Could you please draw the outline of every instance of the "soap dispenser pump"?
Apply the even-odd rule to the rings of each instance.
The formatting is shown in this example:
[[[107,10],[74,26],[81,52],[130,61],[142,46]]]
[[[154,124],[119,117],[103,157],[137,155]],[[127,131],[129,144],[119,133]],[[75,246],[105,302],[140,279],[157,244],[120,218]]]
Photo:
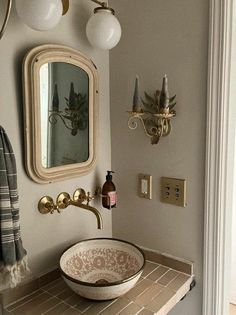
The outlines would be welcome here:
[[[106,180],[102,188],[102,206],[105,208],[110,209],[116,207],[117,199],[117,195],[116,188],[113,182],[112,181],[112,173],[115,173],[112,171],[107,171]]]

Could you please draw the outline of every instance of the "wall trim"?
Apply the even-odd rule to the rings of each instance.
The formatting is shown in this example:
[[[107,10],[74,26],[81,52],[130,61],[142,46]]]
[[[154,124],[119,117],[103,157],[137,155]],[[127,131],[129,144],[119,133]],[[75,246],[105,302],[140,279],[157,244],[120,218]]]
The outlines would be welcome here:
[[[229,260],[231,229],[231,201],[229,197],[230,184],[232,179],[232,174],[227,166],[230,157],[229,153],[232,148],[229,148],[230,138],[230,107],[229,103],[230,97],[231,46],[232,42],[231,34],[232,28],[233,0],[210,0],[209,37],[208,89],[207,104],[207,124],[206,147],[205,186],[205,201],[204,266],[203,301],[203,315],[217,315],[228,314],[228,272],[226,266]]]

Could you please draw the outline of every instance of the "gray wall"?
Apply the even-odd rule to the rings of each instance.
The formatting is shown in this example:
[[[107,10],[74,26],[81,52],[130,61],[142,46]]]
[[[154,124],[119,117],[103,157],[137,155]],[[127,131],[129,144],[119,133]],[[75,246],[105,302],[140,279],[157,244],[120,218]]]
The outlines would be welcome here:
[[[120,44],[110,53],[111,93],[112,169],[117,172],[116,179],[119,197],[118,208],[113,211],[113,236],[128,239],[145,247],[154,249],[193,261],[195,265],[195,270],[197,286],[187,297],[183,302],[179,303],[171,313],[173,315],[200,315],[202,304],[202,279],[204,180],[205,128],[206,106],[207,60],[208,32],[208,1],[202,0],[181,0],[177,1],[165,0],[150,0],[146,2],[139,0],[124,0],[118,1],[112,0],[111,4],[116,10],[122,26],[123,34]],[[170,95],[177,94],[177,115],[173,120],[173,130],[169,137],[161,139],[158,145],[152,146],[141,127],[134,131],[128,129],[127,124],[128,115],[126,111],[131,109],[135,77],[137,73],[140,78],[141,92],[146,91],[151,94],[160,87],[164,73],[168,74]],[[161,176],[187,179],[187,208],[182,208],[159,202],[160,192],[159,185]],[[138,173],[144,173],[153,175],[153,197],[151,201],[139,198],[137,193]]]
[[[97,184],[104,184],[106,170],[110,168],[111,161],[110,142],[109,90],[109,54],[93,49],[86,40],[85,31],[85,24],[95,5],[86,0],[72,0],[70,12],[63,18],[61,22],[54,30],[46,32],[37,32],[22,24],[15,12],[14,7],[8,28],[0,44],[0,124],[5,128],[12,143],[16,156],[18,171],[18,181],[20,200],[20,209],[22,236],[25,247],[28,251],[29,261],[33,276],[46,272],[57,265],[60,254],[65,247],[72,243],[85,238],[111,235],[111,215],[109,211],[101,209],[104,222],[104,230],[98,232],[96,219],[93,214],[78,208],[71,207],[65,210],[63,214],[42,215],[38,212],[37,207],[38,200],[45,195],[49,195],[55,198],[62,190],[72,194],[76,188],[82,187],[87,190],[93,192]],[[23,56],[31,48],[44,43],[54,43],[72,46],[92,58],[98,68],[100,79],[100,107],[99,130],[100,134],[99,141],[99,154],[97,168],[89,175],[48,185],[42,185],[34,183],[27,177],[24,167],[23,115],[21,68]],[[3,2],[0,11],[3,12]],[[101,208],[100,204],[96,205]],[[1,15],[0,20],[3,20]]]
[[[130,240],[143,246],[154,249],[194,261],[197,286],[192,293],[170,313],[174,315],[201,315],[202,290],[203,215],[205,129],[208,25],[208,1],[181,0],[177,1],[165,0],[150,0],[146,2],[139,0],[112,0],[111,4],[116,10],[123,29],[123,35],[120,43],[110,54],[111,93],[112,169],[117,172],[114,178],[119,194],[118,208],[113,211],[113,236]],[[21,23],[13,10],[8,29],[0,44],[0,123],[7,131],[15,151],[18,169],[18,180],[20,197],[22,237],[29,254],[29,261],[33,276],[46,272],[56,265],[62,249],[71,243],[86,237],[111,236],[111,216],[109,211],[100,208],[104,221],[105,230],[97,231],[95,216],[80,209],[70,208],[60,215],[56,214],[44,216],[37,212],[37,202],[43,195],[48,194],[55,198],[60,191],[73,192],[77,186],[93,191],[95,184],[103,184],[105,171],[111,167],[109,99],[109,53],[90,48],[85,36],[85,24],[94,5],[86,0],[71,0],[71,9],[68,14],[54,30],[44,33],[33,31]],[[91,174],[75,179],[47,185],[40,185],[33,182],[27,177],[24,168],[22,95],[21,88],[21,67],[22,59],[27,50],[37,45],[45,43],[59,43],[71,46],[90,56],[98,67],[100,78],[100,106],[99,157],[97,167]],[[161,86],[162,76],[168,73],[170,93],[177,94],[177,115],[173,122],[173,130],[170,136],[161,140],[157,146],[152,146],[141,127],[134,131],[129,130],[127,126],[128,115],[126,111],[131,109],[135,75],[139,73],[142,92],[146,90],[149,94]],[[187,179],[187,208],[182,208],[159,203],[159,182],[161,175]],[[137,177],[140,172],[153,175],[153,201],[140,199],[137,194]]]

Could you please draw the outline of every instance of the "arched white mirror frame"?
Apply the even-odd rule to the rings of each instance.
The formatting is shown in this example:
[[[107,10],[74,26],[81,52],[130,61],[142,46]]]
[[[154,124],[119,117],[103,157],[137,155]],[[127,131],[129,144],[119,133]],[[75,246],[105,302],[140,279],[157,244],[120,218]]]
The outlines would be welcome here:
[[[76,50],[66,46],[56,45],[42,45],[31,50],[26,56],[23,63],[23,81],[24,103],[24,126],[25,148],[25,158],[26,170],[31,179],[39,183],[48,183],[75,177],[86,174],[91,171],[95,165],[96,159],[96,144],[98,117],[98,76],[96,67],[91,60]],[[88,160],[84,162],[58,166],[49,168],[43,167],[42,162],[41,141],[40,89],[40,81],[39,72],[42,65],[50,62],[63,62],[75,65],[83,69],[88,74],[89,80],[89,155]]]

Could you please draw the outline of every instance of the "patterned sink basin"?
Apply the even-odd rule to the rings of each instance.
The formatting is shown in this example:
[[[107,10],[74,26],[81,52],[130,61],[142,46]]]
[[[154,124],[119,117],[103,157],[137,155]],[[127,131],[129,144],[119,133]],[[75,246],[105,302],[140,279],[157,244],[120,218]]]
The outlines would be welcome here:
[[[131,243],[117,239],[107,238],[98,238],[96,239],[90,239],[79,242],[68,249],[62,254],[60,261],[60,267],[63,278],[72,290],[83,297],[95,300],[107,300],[116,298],[124,294],[134,286],[140,277],[144,267],[145,259],[143,252],[136,246]]]

